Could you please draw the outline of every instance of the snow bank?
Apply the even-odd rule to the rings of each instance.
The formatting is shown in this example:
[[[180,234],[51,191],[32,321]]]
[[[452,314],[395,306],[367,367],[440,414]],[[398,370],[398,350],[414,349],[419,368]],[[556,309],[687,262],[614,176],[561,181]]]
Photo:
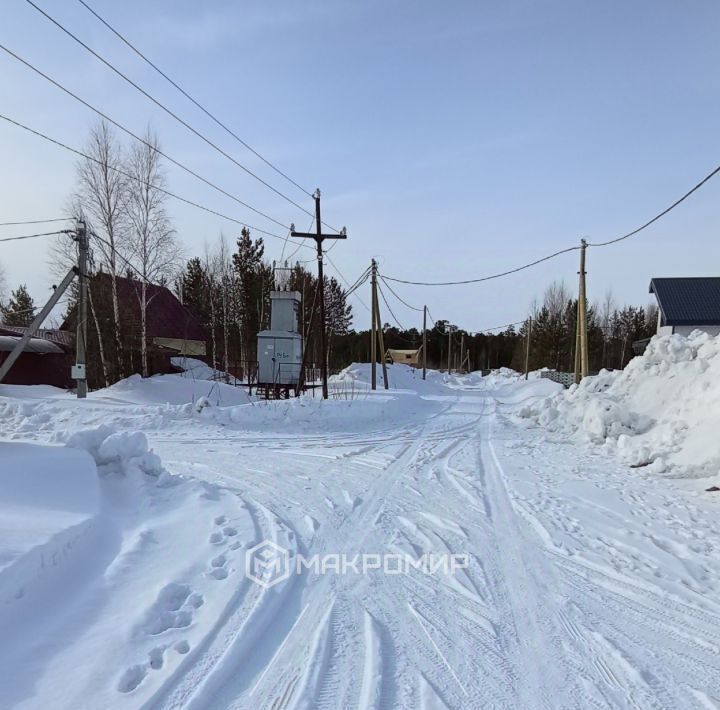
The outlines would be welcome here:
[[[181,357],[171,357],[171,364],[175,367],[181,370],[180,376],[198,380],[224,380],[228,377],[227,373],[213,368],[203,361],[195,358]]]
[[[99,482],[91,458],[79,451],[21,443],[0,442],[0,634],[5,646],[26,632],[37,605],[52,605],[52,590],[70,575],[78,574],[85,558],[97,540],[100,504]]]
[[[104,424],[96,428],[78,431],[70,435],[65,446],[70,448],[83,450],[89,453],[95,462],[99,473],[103,474],[116,473],[127,475],[142,473],[158,476],[164,472],[160,458],[149,449],[147,439],[143,432],[117,432]]]
[[[134,404],[163,404],[180,405],[194,402],[204,397],[217,406],[232,406],[249,402],[247,391],[244,387],[230,385],[220,382],[188,377],[186,372],[182,374],[158,375],[148,378],[143,378],[139,375],[133,375],[110,386],[92,393],[89,397],[99,400],[109,400]]]
[[[197,480],[165,474],[170,481],[147,476],[98,476],[96,468],[105,471],[157,471],[159,463],[142,432],[119,433],[108,427],[98,427],[71,435],[66,447],[0,442],[0,630],[0,707],[106,708],[144,706],[182,667],[189,654],[207,642],[243,584],[244,550],[257,542],[254,518],[236,494]]]
[[[702,476],[720,473],[720,418],[720,338],[696,331],[689,336],[671,335],[654,337],[643,356],[634,358],[623,371],[606,371],[541,402],[523,408],[519,414],[552,431],[561,432],[604,447],[634,467],[646,467],[655,473],[669,472],[677,475]]]
[[[447,393],[447,386],[456,383],[458,378],[435,370],[427,370],[426,379],[422,378],[422,369],[415,368],[402,364],[389,364],[387,368],[389,389],[395,391],[413,392],[421,395],[442,392]],[[329,382],[330,394],[340,398],[347,394],[356,394],[362,392],[369,392],[371,387],[371,363],[353,363],[338,374],[330,377]],[[378,363],[377,368],[377,377],[378,391],[383,390],[383,378],[382,365]]]

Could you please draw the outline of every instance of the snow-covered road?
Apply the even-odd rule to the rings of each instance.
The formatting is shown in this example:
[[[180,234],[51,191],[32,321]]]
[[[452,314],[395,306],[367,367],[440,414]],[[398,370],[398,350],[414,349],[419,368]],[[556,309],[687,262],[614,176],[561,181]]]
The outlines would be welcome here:
[[[189,418],[146,428],[148,440],[169,471],[203,481],[209,501],[181,509],[196,541],[183,540],[172,554],[206,560],[154,584],[172,592],[167,611],[186,610],[191,590],[206,603],[181,624],[163,624],[149,632],[150,641],[128,631],[118,658],[139,658],[127,668],[93,664],[61,702],[53,702],[53,687],[91,648],[88,630],[71,638],[67,648],[57,648],[39,674],[37,687],[17,704],[28,707],[263,708],[711,708],[720,702],[720,610],[717,507],[679,490],[672,481],[650,477],[591,451],[519,424],[511,415],[533,391],[533,382],[516,389],[437,384],[423,393],[397,391],[382,406],[383,393],[355,402],[334,402],[337,414],[326,418],[316,408],[295,427],[291,411],[254,431],[221,417]],[[402,574],[304,569],[267,588],[246,577],[246,551],[269,539],[288,551],[291,559],[373,556],[467,555],[468,566],[450,574],[410,568]],[[154,553],[150,544],[116,559],[114,569],[131,563],[151,567]],[[134,612],[115,610],[117,624],[128,624],[122,615],[148,618],[144,600]],[[136,408],[117,416],[125,423],[149,413]],[[155,607],[165,599],[154,587],[147,595]],[[352,426],[353,409],[364,412],[363,426]]]
[[[155,445],[171,469],[200,475],[234,490],[249,503],[265,539],[277,539],[308,556],[313,554],[468,553],[471,565],[455,574],[297,574],[263,595],[259,589],[238,602],[233,625],[200,654],[197,663],[173,685],[155,707],[181,707],[192,698],[194,707],[412,708],[417,707],[700,707],[719,695],[720,600],[716,595],[719,566],[713,556],[720,530],[711,511],[703,512],[670,491],[659,492],[644,478],[570,446],[550,445],[536,433],[517,429],[501,417],[503,405],[487,393],[467,391],[434,397],[443,407],[415,426],[351,435],[333,434],[263,440],[161,441]],[[194,465],[184,466],[186,446],[192,447]]]

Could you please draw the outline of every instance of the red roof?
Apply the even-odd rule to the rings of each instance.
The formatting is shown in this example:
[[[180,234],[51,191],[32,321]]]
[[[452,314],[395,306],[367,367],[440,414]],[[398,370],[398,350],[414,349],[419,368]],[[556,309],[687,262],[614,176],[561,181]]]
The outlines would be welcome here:
[[[182,305],[175,295],[166,287],[154,284],[147,284],[147,322],[148,336],[186,340],[206,341],[207,335],[205,328],[189,309]],[[140,298],[142,285],[142,281],[116,276],[118,296],[121,310],[127,320],[127,314],[140,325]],[[106,273],[98,273],[91,278],[91,287],[94,293],[110,293],[111,283],[110,275]]]

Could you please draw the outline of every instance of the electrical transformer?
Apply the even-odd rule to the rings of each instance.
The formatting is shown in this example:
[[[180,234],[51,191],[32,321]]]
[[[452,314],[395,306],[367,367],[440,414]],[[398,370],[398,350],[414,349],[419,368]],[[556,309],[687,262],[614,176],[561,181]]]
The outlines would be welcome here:
[[[262,385],[285,385],[296,386],[299,382],[303,356],[302,336],[298,329],[298,312],[302,294],[296,291],[277,290],[271,292],[271,328],[258,333],[257,351],[258,363],[258,383]]]

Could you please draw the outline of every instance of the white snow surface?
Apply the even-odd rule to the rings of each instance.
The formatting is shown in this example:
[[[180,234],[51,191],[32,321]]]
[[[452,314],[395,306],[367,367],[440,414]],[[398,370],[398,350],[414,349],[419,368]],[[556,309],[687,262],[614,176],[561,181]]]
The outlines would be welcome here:
[[[176,376],[126,381],[81,401],[52,389],[2,387],[0,404],[0,708],[89,710],[123,708],[373,708],[712,708],[720,702],[720,573],[718,504],[700,479],[662,477],[650,466],[633,470],[613,456],[623,435],[632,441],[691,416],[668,466],[712,473],[713,447],[702,416],[711,418],[718,345],[713,339],[659,339],[623,373],[602,375],[565,394],[556,383],[507,371],[459,376],[389,366],[390,389],[370,390],[370,366],[356,363],[332,379],[330,401],[311,396],[272,402],[218,400],[185,386],[206,379]],[[248,552],[263,541],[287,550],[288,559],[387,554],[415,559],[451,553],[467,557],[467,568],[429,573],[412,567],[397,575],[374,568],[363,574],[294,568],[269,589],[250,581]],[[599,434],[617,444],[594,446]]]
[[[676,334],[654,337],[643,355],[633,359],[623,371],[604,371],[548,399],[525,407],[520,413],[547,430],[574,436],[580,440],[600,445],[633,467],[647,467],[650,472],[678,476],[709,477],[720,473],[720,338],[696,331],[687,337]]]

